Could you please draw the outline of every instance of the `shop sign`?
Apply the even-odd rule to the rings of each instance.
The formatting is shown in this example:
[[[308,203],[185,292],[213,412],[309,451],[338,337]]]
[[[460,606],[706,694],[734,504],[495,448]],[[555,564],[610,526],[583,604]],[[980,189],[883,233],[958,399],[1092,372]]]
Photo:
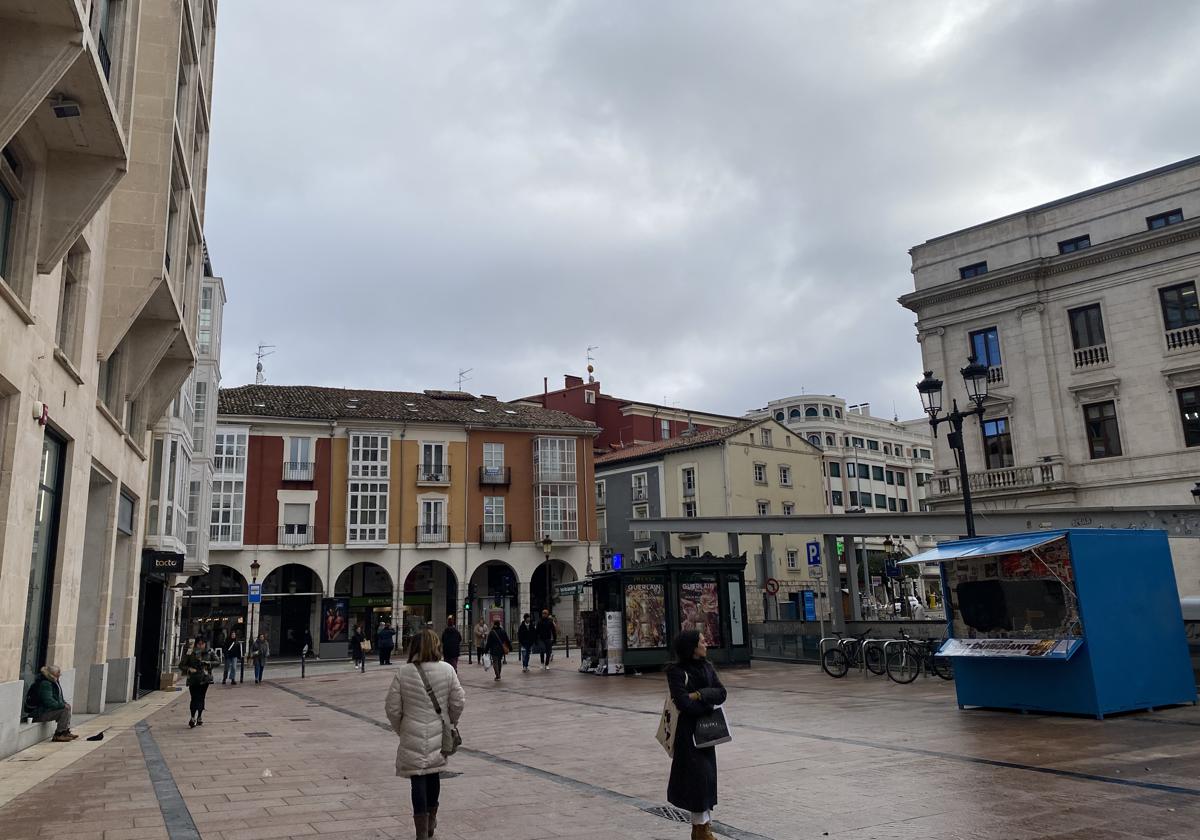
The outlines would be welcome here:
[[[1062,639],[948,639],[938,653],[944,656],[986,658],[1037,658],[1045,660],[1065,660],[1070,658],[1083,642],[1082,638],[1066,638]]]
[[[170,574],[178,574],[183,572],[184,567],[185,555],[177,552],[158,551],[148,549],[143,551],[143,561],[145,573]]]

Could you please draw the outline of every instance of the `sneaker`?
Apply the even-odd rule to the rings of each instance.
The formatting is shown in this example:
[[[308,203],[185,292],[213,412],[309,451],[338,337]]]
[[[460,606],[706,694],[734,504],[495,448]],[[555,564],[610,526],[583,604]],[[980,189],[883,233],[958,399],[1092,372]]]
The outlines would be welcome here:
[[[189,725],[188,723],[189,728],[194,728],[196,725],[196,721],[194,718],[190,718],[192,719],[189,719]]]

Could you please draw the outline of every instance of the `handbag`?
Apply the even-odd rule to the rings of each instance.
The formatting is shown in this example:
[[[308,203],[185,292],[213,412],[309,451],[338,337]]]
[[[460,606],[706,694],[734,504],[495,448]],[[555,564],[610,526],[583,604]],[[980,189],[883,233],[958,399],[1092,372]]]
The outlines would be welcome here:
[[[694,743],[697,748],[709,748],[732,741],[732,737],[726,717],[722,706],[716,706],[711,713],[697,717],[694,729]]]
[[[456,725],[452,724],[444,714],[428,680],[420,665],[415,665],[428,696],[436,712],[442,720],[442,734],[441,753],[446,756],[453,755],[462,744],[462,738]]]
[[[673,757],[677,726],[680,713],[669,692],[665,698],[656,736],[657,740],[669,756]],[[685,671],[685,688],[687,684],[687,675]]]

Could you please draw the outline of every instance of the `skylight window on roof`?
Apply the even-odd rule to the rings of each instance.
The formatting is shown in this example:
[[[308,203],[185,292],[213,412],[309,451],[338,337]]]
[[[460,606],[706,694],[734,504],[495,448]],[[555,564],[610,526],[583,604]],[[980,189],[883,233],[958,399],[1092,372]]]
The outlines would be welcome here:
[[[488,412],[484,409],[480,408],[473,408],[472,410],[476,413],[485,414]]]
[[[503,411],[507,414],[511,415],[515,415],[518,413],[515,411],[510,409],[506,409]]]

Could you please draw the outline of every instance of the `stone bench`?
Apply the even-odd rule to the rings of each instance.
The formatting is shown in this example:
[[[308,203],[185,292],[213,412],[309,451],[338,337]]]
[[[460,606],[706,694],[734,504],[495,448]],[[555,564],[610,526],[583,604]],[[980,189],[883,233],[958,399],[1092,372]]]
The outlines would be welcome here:
[[[53,721],[44,723],[38,723],[23,717],[18,728],[18,742],[17,747],[18,751],[50,739],[54,733],[56,725]]]

